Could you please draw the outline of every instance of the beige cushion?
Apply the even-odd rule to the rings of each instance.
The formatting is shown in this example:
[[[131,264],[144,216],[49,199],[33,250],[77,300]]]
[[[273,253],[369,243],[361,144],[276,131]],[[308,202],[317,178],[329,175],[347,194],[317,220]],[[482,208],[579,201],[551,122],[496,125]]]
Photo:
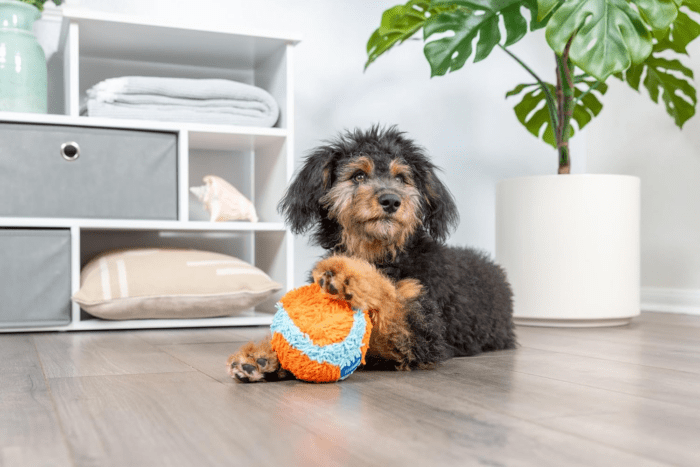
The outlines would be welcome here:
[[[72,297],[84,310],[97,317],[110,320],[160,318],[201,318],[233,315],[256,305],[281,289],[281,285],[273,281],[261,270],[237,258],[217,253],[187,249],[145,249],[141,248],[108,252],[91,260],[81,271],[81,289]]]

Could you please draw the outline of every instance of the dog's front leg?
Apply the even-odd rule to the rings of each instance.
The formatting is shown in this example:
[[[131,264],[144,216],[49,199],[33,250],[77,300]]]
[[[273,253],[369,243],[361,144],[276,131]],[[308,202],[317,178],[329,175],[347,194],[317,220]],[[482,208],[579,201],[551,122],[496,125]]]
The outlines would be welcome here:
[[[407,314],[410,304],[414,302],[420,294],[422,287],[416,280],[408,279],[395,283],[366,261],[341,255],[335,255],[320,261],[312,272],[313,279],[325,292],[346,300],[356,309],[369,310],[373,325],[368,355],[395,363],[396,369],[408,369],[414,358],[412,349],[413,339],[407,319]]]
[[[271,337],[267,337],[258,343],[250,342],[244,345],[235,353],[230,356],[227,362],[227,369],[230,376],[238,382],[243,382],[247,383],[252,382],[277,381],[287,379],[293,379],[292,374],[281,368],[276,352],[272,348],[271,343]]]

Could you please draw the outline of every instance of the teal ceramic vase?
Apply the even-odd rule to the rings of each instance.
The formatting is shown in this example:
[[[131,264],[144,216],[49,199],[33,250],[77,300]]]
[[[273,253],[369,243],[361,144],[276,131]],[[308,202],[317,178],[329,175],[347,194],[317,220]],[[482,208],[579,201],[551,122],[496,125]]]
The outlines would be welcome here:
[[[37,8],[26,3],[15,0],[0,0],[0,111],[8,111],[42,113],[47,113],[47,68],[45,55],[33,32],[33,23],[42,16]]]

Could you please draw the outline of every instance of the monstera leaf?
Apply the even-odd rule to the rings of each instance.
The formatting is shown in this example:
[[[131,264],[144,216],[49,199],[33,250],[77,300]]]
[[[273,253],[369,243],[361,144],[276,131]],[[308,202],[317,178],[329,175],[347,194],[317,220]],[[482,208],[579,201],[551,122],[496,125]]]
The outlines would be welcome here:
[[[634,89],[639,91],[641,83],[646,88],[652,101],[658,103],[660,97],[668,114],[673,118],[676,125],[681,128],[687,120],[694,116],[697,102],[697,93],[693,83],[694,74],[692,70],[684,65],[675,55],[688,55],[686,46],[700,35],[700,25],[696,24],[684,11],[679,11],[675,20],[666,30],[655,33],[657,41],[653,48],[651,55],[643,62],[632,66],[616,77],[624,80]],[[700,0],[685,0],[684,4],[692,11],[700,14]]]
[[[688,55],[687,48],[688,44],[700,35],[700,26],[695,22],[683,11],[679,11],[675,21],[670,26],[667,30],[661,31],[655,34],[657,41],[653,49],[653,53],[659,52],[665,50],[670,50],[676,53],[681,54]],[[700,13],[700,0],[695,0],[695,3],[689,2],[688,8]]]
[[[365,65],[365,69],[380,56],[397,44],[401,43],[410,38],[418,31],[432,18],[439,13],[456,9],[456,5],[449,4],[437,5],[429,0],[411,0],[404,5],[398,5],[386,10],[383,14],[379,28],[373,32],[367,44],[368,59]]]
[[[675,20],[665,29],[653,31],[657,43],[653,46],[653,55],[663,51],[671,51],[679,54],[688,55],[687,46],[700,35],[700,25],[692,19],[684,11],[679,10]],[[674,0],[695,13],[700,14],[700,0]]]
[[[569,57],[573,63],[600,81],[605,81],[610,75],[624,71],[633,64],[638,64],[645,60],[652,51],[652,35],[650,31],[664,30],[675,20],[678,13],[677,0],[632,0],[640,11],[636,11],[626,0],[539,0],[539,15],[552,14],[546,29],[546,39],[550,46],[560,56],[571,39]]]
[[[521,6],[531,11],[530,29],[534,30],[545,26],[545,22],[540,22],[536,19],[537,0],[411,0],[405,4],[393,7],[383,13],[380,26],[371,36],[367,45],[368,58],[365,68],[386,51],[410,38],[417,32],[423,28],[425,44],[424,53],[431,67],[431,76],[443,75],[461,68],[473,53],[472,42],[478,37],[474,62],[479,61],[487,57],[493,49],[502,39],[498,23],[502,17],[506,36],[504,46],[512,45],[521,39],[528,31],[528,21],[521,11]],[[434,34],[453,32],[454,36],[428,41]]]
[[[517,95],[530,88],[535,88],[525,94],[520,102],[513,108],[517,118],[527,129],[530,133],[556,148],[557,146],[554,127],[550,117],[550,113],[545,101],[545,94],[541,86],[537,83],[522,84],[507,93],[506,97]],[[585,127],[602,109],[602,105],[595,94],[604,95],[608,87],[603,83],[599,83],[588,77],[579,77],[575,86],[574,95],[575,103],[572,118],[576,123],[579,130]],[[555,85],[545,83],[551,93],[555,94]],[[574,133],[574,128],[571,124],[568,129],[570,138]]]
[[[527,33],[527,20],[521,11],[521,6],[530,9],[532,18],[531,29],[536,29],[544,24],[534,20],[537,10],[536,0],[434,0],[433,4],[444,6],[450,5],[461,7],[435,16],[423,26],[425,42],[424,53],[431,67],[431,77],[458,70],[463,67],[467,60],[474,54],[474,63],[482,60],[488,56],[496,45],[500,43],[502,37],[499,28],[499,19],[502,18],[506,34],[505,46],[513,45]],[[431,36],[449,32],[454,34],[430,41]],[[477,37],[475,51],[472,44]]]
[[[643,83],[653,101],[658,104],[659,94],[665,105],[668,114],[672,116],[677,126],[682,128],[683,124],[695,114],[695,107],[697,103],[696,91],[692,84],[693,78],[693,71],[684,66],[677,60],[670,60],[659,57],[649,57],[640,67],[645,67],[646,71]],[[682,77],[674,76],[673,71],[680,72]],[[631,74],[639,73],[635,70],[629,70]]]

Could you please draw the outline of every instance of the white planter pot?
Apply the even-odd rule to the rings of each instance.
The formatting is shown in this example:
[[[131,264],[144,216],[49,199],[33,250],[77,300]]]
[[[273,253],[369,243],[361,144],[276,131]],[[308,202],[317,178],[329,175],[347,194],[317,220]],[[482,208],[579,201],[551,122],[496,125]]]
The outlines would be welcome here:
[[[625,324],[640,313],[640,181],[637,177],[616,175],[553,175],[517,178],[501,181],[497,187],[496,214],[496,259],[505,269],[514,291],[514,316],[516,324],[547,326],[609,326]]]

